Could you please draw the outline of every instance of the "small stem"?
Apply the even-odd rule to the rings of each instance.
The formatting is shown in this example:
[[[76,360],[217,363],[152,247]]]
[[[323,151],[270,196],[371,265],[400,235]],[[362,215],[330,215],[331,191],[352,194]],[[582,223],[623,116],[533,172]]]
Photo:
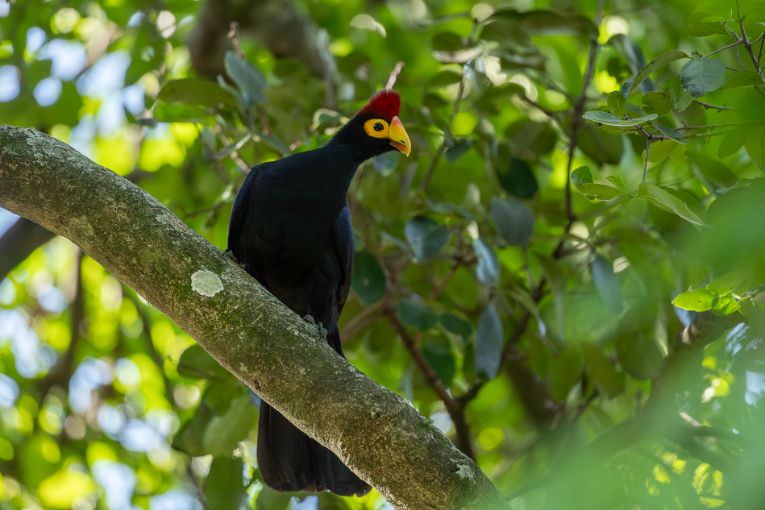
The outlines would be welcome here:
[[[575,105],[569,140],[565,192],[565,199],[567,223],[566,233],[570,228],[576,218],[573,210],[571,182],[571,173],[574,155],[578,138],[578,133],[583,121],[582,117],[587,100],[587,89],[593,76],[596,62],[597,52],[599,47],[598,38],[598,31],[596,27],[591,36],[587,66],[582,86],[582,90]],[[604,0],[599,0],[594,20],[595,27],[599,26],[604,6]]]
[[[745,111],[741,108],[729,107],[724,105],[720,106],[707,103],[698,100],[694,100],[694,104],[695,103],[702,107],[706,109],[711,109],[719,111]]]
[[[469,427],[465,419],[463,406],[451,396],[436,373],[424,357],[418,347],[420,336],[412,337],[396,316],[395,312],[390,308],[386,310],[386,315],[390,323],[402,339],[405,347],[430,386],[442,401],[454,425],[457,436],[457,445],[460,450],[471,459],[475,459],[475,454],[470,436]]]
[[[422,191],[427,191],[430,181],[439,161],[445,152],[447,145],[452,138],[451,131],[451,126],[454,119],[459,111],[465,87],[466,78],[467,64],[465,64],[459,84],[458,92],[451,112],[446,125],[444,135],[444,139],[437,150],[427,170],[421,185]]]
[[[743,42],[736,34],[736,40],[733,42],[715,50],[714,50],[707,54],[702,57],[703,58],[707,58],[717,53],[721,52],[725,50],[739,45]]]
[[[390,74],[385,86],[385,89],[393,89],[398,77],[406,63],[399,61],[395,65],[391,73]]]
[[[647,142],[645,155],[644,159],[643,172],[642,182],[646,182],[647,173],[647,169],[649,157],[651,146],[653,139],[649,134],[646,138],[646,142]]]
[[[233,48],[236,54],[240,58],[244,58],[244,55],[241,49],[240,43],[239,32],[239,24],[236,22],[231,22],[229,26],[229,30],[227,36],[231,42]]]

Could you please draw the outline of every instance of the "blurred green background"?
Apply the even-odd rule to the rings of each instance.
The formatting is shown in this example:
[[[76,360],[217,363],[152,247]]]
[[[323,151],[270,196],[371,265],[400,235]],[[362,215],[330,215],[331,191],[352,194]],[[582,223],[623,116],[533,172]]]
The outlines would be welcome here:
[[[762,66],[765,3],[758,1],[523,0],[481,3],[427,0],[360,1],[0,0],[0,123],[41,129],[138,184],[218,247],[224,248],[231,204],[249,166],[323,144],[373,93],[392,81],[402,97],[401,118],[412,139],[412,157],[390,153],[362,166],[349,191],[358,251],[352,291],[340,328],[348,359],[373,379],[406,397],[481,465],[514,509],[618,509],[765,508],[765,346],[765,183],[765,79]],[[363,498],[277,494],[263,487],[254,458],[258,399],[211,361],[189,336],[73,246],[0,209],[0,508],[153,509],[376,509],[388,506],[376,491]]]

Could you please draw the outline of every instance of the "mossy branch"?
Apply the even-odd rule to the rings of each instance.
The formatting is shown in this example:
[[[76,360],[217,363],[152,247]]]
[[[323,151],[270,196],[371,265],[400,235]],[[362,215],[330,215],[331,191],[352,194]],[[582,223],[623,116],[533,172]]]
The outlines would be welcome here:
[[[487,477],[404,399],[366,377],[340,357],[318,335],[315,329],[289,310],[217,248],[211,245],[151,196],[132,183],[93,162],[60,141],[30,129],[0,126],[0,205],[74,241],[115,276],[134,289],[196,339],[218,362],[311,436],[340,456],[356,473],[380,491],[395,507],[415,509],[498,508],[499,496]]]

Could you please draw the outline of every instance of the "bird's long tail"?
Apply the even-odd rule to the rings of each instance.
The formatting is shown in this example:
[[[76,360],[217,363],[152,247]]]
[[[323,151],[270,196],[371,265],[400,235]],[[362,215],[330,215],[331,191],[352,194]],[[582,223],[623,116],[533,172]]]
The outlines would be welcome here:
[[[317,491],[328,490],[339,495],[362,495],[369,491],[370,487],[353,473],[335,454],[306,435],[265,402],[261,402],[258,430],[257,461],[264,482],[276,491]],[[328,342],[342,354],[336,326],[328,334]]]

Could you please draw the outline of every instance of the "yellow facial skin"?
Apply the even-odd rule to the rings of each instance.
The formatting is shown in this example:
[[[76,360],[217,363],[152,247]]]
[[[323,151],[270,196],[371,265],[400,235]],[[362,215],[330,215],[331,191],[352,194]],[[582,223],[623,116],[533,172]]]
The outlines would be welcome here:
[[[375,118],[367,120],[364,124],[364,129],[367,134],[374,138],[382,138],[389,139],[392,146],[408,157],[411,151],[411,145],[409,137],[403,125],[398,117],[394,116],[389,123],[383,119]]]

